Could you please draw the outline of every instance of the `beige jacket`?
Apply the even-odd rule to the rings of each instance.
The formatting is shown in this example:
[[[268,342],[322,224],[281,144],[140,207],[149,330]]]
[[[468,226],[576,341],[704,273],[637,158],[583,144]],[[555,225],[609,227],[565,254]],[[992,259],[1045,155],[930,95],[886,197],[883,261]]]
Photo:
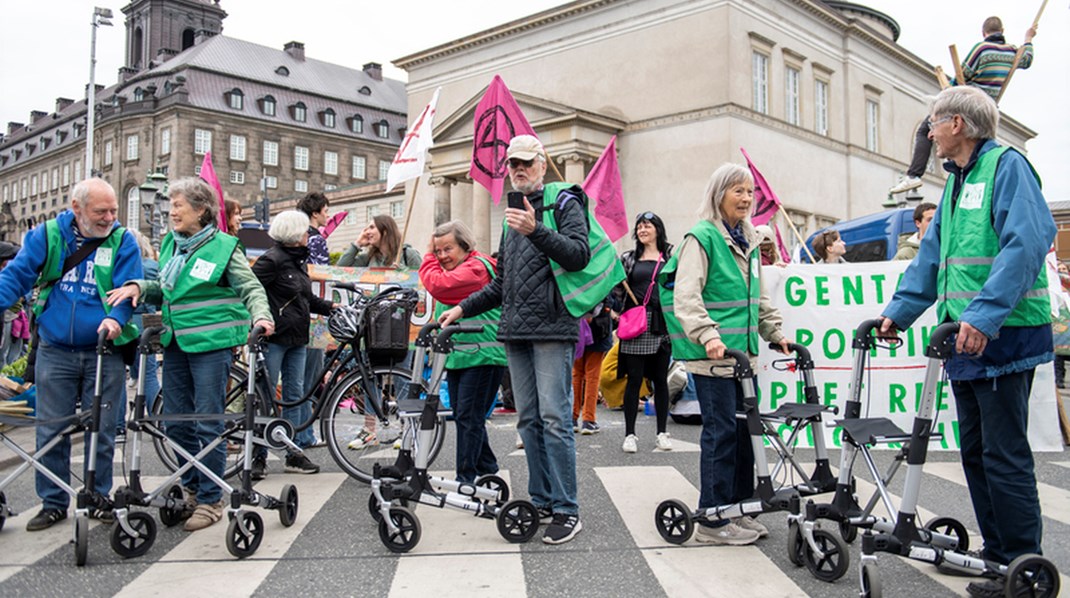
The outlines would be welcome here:
[[[673,309],[690,341],[702,346],[711,340],[720,338],[719,324],[711,319],[704,306],[702,292],[706,284],[708,271],[708,259],[705,252],[693,237],[686,236],[678,251],[678,261],[673,300]],[[781,329],[782,319],[779,310],[772,306],[769,296],[762,282],[759,304],[759,336],[767,342],[778,343],[785,337]],[[744,221],[743,228],[750,249],[745,253],[736,245],[722,222],[718,220],[714,224],[723,235],[741,273],[746,277],[750,253],[758,250],[760,238],[750,221]],[[712,375],[719,377],[731,377],[733,361],[728,359],[718,360],[703,359],[684,362],[689,373],[709,376],[713,367]],[[757,358],[751,355],[751,366],[757,368]],[[726,296],[726,300],[737,299]]]

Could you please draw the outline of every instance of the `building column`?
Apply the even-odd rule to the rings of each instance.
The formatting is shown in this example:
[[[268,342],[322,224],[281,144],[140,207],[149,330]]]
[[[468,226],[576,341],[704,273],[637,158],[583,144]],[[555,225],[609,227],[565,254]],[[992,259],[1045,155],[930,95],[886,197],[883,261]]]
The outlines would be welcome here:
[[[586,177],[586,165],[588,158],[577,153],[569,153],[556,158],[557,163],[565,165],[563,174],[566,182],[576,184],[582,184]]]
[[[433,208],[434,220],[434,225],[437,226],[451,219],[451,188],[457,181],[451,178],[438,176],[429,178],[429,184],[434,187],[434,204]]]
[[[473,184],[472,220],[470,226],[476,239],[476,245],[480,251],[490,254],[490,249],[492,245],[491,230],[491,199],[490,192],[480,184]]]
[[[469,181],[456,181],[451,190],[450,199],[451,220],[460,220],[471,226],[472,222],[472,200],[473,184]]]

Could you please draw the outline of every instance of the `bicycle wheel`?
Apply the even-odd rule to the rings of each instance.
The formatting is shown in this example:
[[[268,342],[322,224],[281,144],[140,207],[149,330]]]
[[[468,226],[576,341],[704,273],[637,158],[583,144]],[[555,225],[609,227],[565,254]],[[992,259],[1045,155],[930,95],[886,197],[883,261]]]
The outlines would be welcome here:
[[[228,378],[227,390],[224,402],[224,411],[229,414],[243,411],[247,382],[247,365],[241,362],[235,362],[231,367]],[[234,451],[228,450],[224,473],[224,478],[230,478],[240,471],[243,465],[244,453],[243,438],[241,432],[234,432],[228,438],[227,444],[239,446],[238,450]],[[176,456],[170,445],[165,440],[153,436],[152,441],[156,453],[167,470],[172,473],[177,470],[178,464]],[[262,415],[269,415],[272,406],[265,401],[258,400],[258,412]],[[153,404],[152,415],[159,416],[163,414],[163,402],[161,396]],[[165,432],[168,422],[159,420],[158,425],[161,430]]]
[[[371,481],[374,465],[386,466],[394,463],[398,455],[398,450],[394,448],[396,441],[400,441],[404,428],[397,409],[397,398],[406,395],[411,377],[409,370],[390,366],[371,366],[375,385],[382,394],[383,408],[388,420],[388,425],[384,426],[376,420],[374,424],[376,430],[367,443],[361,443],[360,448],[350,448],[351,443],[365,427],[366,415],[375,413],[367,403],[363,377],[358,369],[343,378],[333,389],[321,414],[321,430],[331,456],[343,471],[358,480],[367,483]],[[429,454],[429,465],[441,449],[445,434],[445,420],[440,416]]]

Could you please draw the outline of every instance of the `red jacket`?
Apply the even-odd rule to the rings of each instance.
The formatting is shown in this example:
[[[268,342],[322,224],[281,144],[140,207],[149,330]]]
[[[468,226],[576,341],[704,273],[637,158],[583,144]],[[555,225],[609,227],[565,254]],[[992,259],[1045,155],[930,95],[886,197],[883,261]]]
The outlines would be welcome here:
[[[496,260],[474,250],[463,262],[451,271],[444,270],[433,253],[426,253],[419,269],[419,278],[424,287],[436,301],[451,305],[455,305],[491,282],[492,278],[483,262],[475,258],[482,257],[496,268]]]

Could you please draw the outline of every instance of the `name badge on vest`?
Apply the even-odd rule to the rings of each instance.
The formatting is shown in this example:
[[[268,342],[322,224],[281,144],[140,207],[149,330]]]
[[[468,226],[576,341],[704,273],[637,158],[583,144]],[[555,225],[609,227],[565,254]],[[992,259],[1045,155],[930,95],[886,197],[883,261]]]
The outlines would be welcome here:
[[[94,259],[94,264],[101,267],[112,267],[113,250],[111,248],[99,247],[96,251]]]
[[[207,281],[210,279],[217,265],[215,264],[197,257],[190,271],[190,276],[196,279]]]
[[[971,184],[964,184],[961,198],[959,204],[959,208],[969,210],[980,209],[982,206],[986,186],[984,182]]]

